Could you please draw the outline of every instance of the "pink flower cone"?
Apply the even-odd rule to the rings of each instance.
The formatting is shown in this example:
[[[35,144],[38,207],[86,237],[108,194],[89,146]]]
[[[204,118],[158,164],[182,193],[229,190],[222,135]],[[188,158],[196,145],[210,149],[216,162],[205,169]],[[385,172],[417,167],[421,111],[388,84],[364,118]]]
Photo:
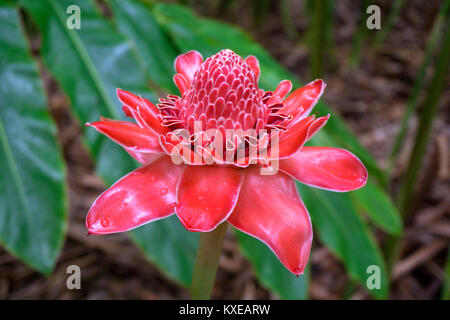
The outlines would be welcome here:
[[[303,147],[326,123],[330,116],[316,118],[309,115],[327,85],[321,80],[316,80],[290,94],[293,85],[287,80],[281,82],[272,93],[258,88],[260,72],[258,60],[252,56],[243,59],[230,50],[223,50],[204,61],[199,53],[193,50],[176,58],[174,81],[180,91],[181,96],[170,95],[156,106],[144,98],[119,89],[117,93],[127,116],[134,118],[137,123],[104,119],[88,124],[118,143],[132,156],[143,165],[118,181],[94,202],[87,215],[86,224],[90,234],[105,234],[126,231],[150,222],[175,214],[188,231],[210,232],[225,220],[238,229],[262,241],[268,245],[285,267],[295,274],[301,274],[307,264],[312,240],[312,228],[309,214],[298,193],[294,179],[310,186],[341,192],[354,190],[364,186],[367,180],[367,170],[358,158],[346,150],[327,147]],[[278,169],[271,174],[263,174],[262,169],[273,169],[276,161]]]

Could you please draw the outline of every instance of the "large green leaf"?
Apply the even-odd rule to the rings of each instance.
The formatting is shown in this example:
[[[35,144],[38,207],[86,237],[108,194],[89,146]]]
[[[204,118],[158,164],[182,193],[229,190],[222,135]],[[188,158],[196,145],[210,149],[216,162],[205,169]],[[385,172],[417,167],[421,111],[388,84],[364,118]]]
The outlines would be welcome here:
[[[121,105],[115,97],[115,88],[123,88],[133,92],[137,92],[147,97],[151,96],[146,84],[145,76],[136,60],[129,43],[123,37],[113,30],[112,25],[100,15],[97,9],[90,0],[81,0],[76,2],[81,10],[81,30],[70,30],[66,25],[66,10],[73,2],[69,0],[46,0],[40,1],[26,0],[22,3],[40,31],[42,40],[41,54],[45,65],[53,75],[69,98],[74,112],[83,127],[85,141],[96,162],[97,172],[110,184],[136,167],[135,161],[117,145],[90,128],[85,128],[83,123],[99,120],[100,116],[119,119],[122,113],[120,109]]]
[[[161,88],[175,93],[176,88],[173,82],[174,67],[173,62],[178,54],[177,50],[171,43],[169,38],[166,34],[160,27],[152,15],[149,14],[148,9],[145,5],[136,1],[131,1],[109,0],[114,15],[115,21],[119,29],[128,39],[132,40],[138,49],[138,55],[145,67],[147,73],[152,81]]]
[[[225,48],[231,49],[241,56],[256,55],[260,63],[261,71],[260,86],[265,89],[270,90],[274,89],[280,80],[285,79],[291,79],[293,76],[282,67],[258,44],[248,35],[235,26],[209,19],[196,16],[193,12],[186,8],[178,5],[162,3],[156,3],[153,7],[153,15],[158,22],[171,36],[173,41],[182,53],[191,50],[198,50],[206,57],[210,56]]]
[[[367,214],[373,222],[386,232],[393,235],[399,235],[402,231],[402,221],[399,213],[389,197],[382,190],[376,183],[370,177],[365,187],[350,193],[350,194],[358,206],[362,208]]]
[[[310,267],[306,267],[304,274],[299,276],[298,278],[287,270],[279,261],[270,249],[260,241],[246,234],[236,230],[235,233],[239,242],[243,255],[251,262],[257,277],[263,286],[272,291],[278,294],[281,299],[308,299],[308,293],[310,273]]]
[[[381,285],[380,289],[373,289],[368,291],[377,298],[387,298],[388,292],[388,275],[383,258],[374,238],[362,218],[354,208],[349,194],[342,194],[321,190],[307,186],[298,183],[297,185],[307,207],[311,217],[315,232],[323,243],[344,263],[350,275],[362,284],[366,289],[366,281],[370,275],[367,268],[372,265],[380,267]]]
[[[140,64],[135,54],[135,49],[128,40],[116,31],[113,24],[101,15],[91,0],[80,0],[75,3],[81,8],[81,30],[69,30],[66,26],[66,8],[73,3],[69,0],[48,0],[40,1],[28,0],[23,2],[26,12],[30,14],[41,32],[42,42],[41,54],[45,64],[70,99],[72,109],[81,123],[99,120],[100,116],[115,118],[121,117],[120,104],[115,96],[115,88],[122,88],[154,100],[155,96],[149,91],[144,71],[145,67]],[[187,243],[193,243],[196,238],[194,234],[185,232],[185,242],[180,240],[180,227],[173,222],[159,221],[132,232],[132,237],[142,248],[146,249],[146,254],[169,275],[184,284],[192,271],[192,261],[178,253],[185,249]],[[136,162],[122,149],[90,128],[86,129],[83,126],[86,145],[94,157],[97,172],[110,184],[136,167]],[[164,243],[170,243],[163,252],[156,250]],[[165,232],[159,232],[159,228]]]
[[[394,205],[391,199],[382,188],[378,186],[373,177],[369,176],[369,179],[365,187],[350,193],[351,198],[358,208],[361,208],[369,217],[374,223],[386,232],[390,234],[397,235],[402,232],[402,221],[399,213],[397,209]],[[325,146],[338,147],[340,146],[321,130],[314,138],[308,142],[308,145],[319,146]]]
[[[340,194],[319,190],[307,190],[312,188],[298,184],[300,192],[308,207],[315,229],[323,243],[328,247],[343,261],[350,273],[354,277],[365,286],[368,275],[366,271],[368,266],[372,264],[380,266],[382,277],[382,289],[369,291],[377,298],[386,298],[388,291],[388,279],[385,264],[379,249],[370,231],[359,214],[357,209],[361,208],[375,224],[390,234],[398,234],[402,232],[402,223],[398,212],[391,200],[381,188],[369,177],[367,184],[361,189],[344,194]],[[319,132],[308,144],[338,147],[330,137],[323,132]],[[359,252],[354,250],[352,242],[361,244]],[[364,250],[369,250],[365,255]],[[323,206],[319,207],[322,202]]]
[[[51,272],[63,243],[67,222],[67,200],[65,180],[66,172],[60,148],[55,135],[56,127],[49,115],[43,90],[36,65],[32,59],[21,28],[18,8],[1,4],[0,9],[0,165],[0,241],[12,254],[17,256],[33,268],[47,275]]]

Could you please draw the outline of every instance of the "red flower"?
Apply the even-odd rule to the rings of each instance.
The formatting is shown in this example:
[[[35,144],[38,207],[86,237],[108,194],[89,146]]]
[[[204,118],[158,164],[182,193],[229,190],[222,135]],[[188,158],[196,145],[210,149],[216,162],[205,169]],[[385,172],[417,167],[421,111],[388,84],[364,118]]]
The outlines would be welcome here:
[[[86,222],[89,233],[102,234],[126,231],[176,213],[183,225],[190,231],[210,232],[225,220],[238,229],[262,241],[270,247],[282,263],[294,274],[301,274],[306,266],[312,241],[312,229],[309,215],[296,189],[294,179],[311,186],[341,192],[361,188],[367,181],[367,171],[359,159],[346,150],[327,147],[302,147],[327,122],[329,116],[316,118],[308,115],[324,91],[325,83],[318,79],[286,96],[293,86],[289,80],[282,81],[272,93],[258,89],[257,83],[260,73],[258,60],[252,56],[243,59],[230,50],[224,50],[204,61],[196,50],[180,55],[175,61],[176,74],[174,80],[180,91],[181,97],[170,95],[156,106],[144,98],[119,89],[117,93],[126,115],[134,118],[136,123],[104,119],[89,124],[119,144],[143,165],[119,180],[96,200],[89,211]],[[272,169],[274,174],[263,174],[261,168]],[[281,172],[276,173],[276,164]]]

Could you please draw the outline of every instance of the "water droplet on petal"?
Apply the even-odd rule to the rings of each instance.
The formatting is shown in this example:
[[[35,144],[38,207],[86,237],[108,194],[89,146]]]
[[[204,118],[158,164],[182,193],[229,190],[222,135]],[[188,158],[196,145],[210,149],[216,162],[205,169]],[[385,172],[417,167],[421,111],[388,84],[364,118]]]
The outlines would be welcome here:
[[[169,204],[169,208],[173,210],[174,209],[176,208],[177,204],[178,203],[174,202]]]
[[[102,218],[101,218],[100,222],[102,226],[106,228],[107,227],[109,226],[110,222],[108,218],[104,217]]]

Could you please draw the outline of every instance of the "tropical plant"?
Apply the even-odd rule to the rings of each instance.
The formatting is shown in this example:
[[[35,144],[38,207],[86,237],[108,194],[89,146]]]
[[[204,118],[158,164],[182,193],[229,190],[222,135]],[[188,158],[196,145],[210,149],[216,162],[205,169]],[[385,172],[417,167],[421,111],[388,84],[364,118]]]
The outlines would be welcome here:
[[[181,53],[196,49],[204,56],[210,56],[227,47],[241,56],[256,55],[261,69],[260,89],[271,90],[282,80],[290,80],[295,87],[301,87],[301,81],[278,63],[244,31],[234,26],[195,15],[192,11],[181,5],[132,0],[113,0],[101,1],[111,14],[105,15],[96,0],[75,1],[81,10],[81,29],[69,29],[66,22],[71,13],[66,11],[74,2],[66,0],[3,1],[0,7],[0,81],[0,163],[3,169],[0,174],[0,241],[7,250],[41,273],[50,274],[58,258],[67,227],[67,204],[66,169],[57,139],[55,125],[49,113],[38,66],[49,72],[70,102],[70,109],[83,131],[83,141],[94,161],[97,173],[108,186],[125,174],[137,168],[138,163],[107,138],[84,126],[88,122],[97,121],[101,116],[122,121],[121,105],[115,98],[117,87],[136,93],[153,102],[161,93],[175,93],[176,88],[171,80],[173,69],[172,61]],[[310,212],[313,226],[319,241],[333,252],[345,266],[350,277],[365,286],[368,266],[378,265],[381,273],[381,288],[368,291],[376,298],[387,298],[389,290],[388,271],[373,232],[378,228],[391,235],[400,235],[403,224],[394,205],[380,184],[384,182],[385,175],[373,158],[360,144],[341,118],[320,101],[315,110],[321,115],[332,115],[327,125],[307,145],[345,148],[358,156],[368,169],[369,179],[365,188],[348,193],[338,194],[297,185]],[[187,232],[174,216],[145,225],[128,233],[149,259],[169,277],[186,287],[190,286],[199,234]],[[263,286],[286,299],[307,299],[310,274],[309,267],[298,279],[283,267],[268,247],[243,233],[236,230],[236,236],[242,253],[252,264],[256,276]],[[41,41],[38,53],[32,56],[29,46],[29,37],[39,37]]]

